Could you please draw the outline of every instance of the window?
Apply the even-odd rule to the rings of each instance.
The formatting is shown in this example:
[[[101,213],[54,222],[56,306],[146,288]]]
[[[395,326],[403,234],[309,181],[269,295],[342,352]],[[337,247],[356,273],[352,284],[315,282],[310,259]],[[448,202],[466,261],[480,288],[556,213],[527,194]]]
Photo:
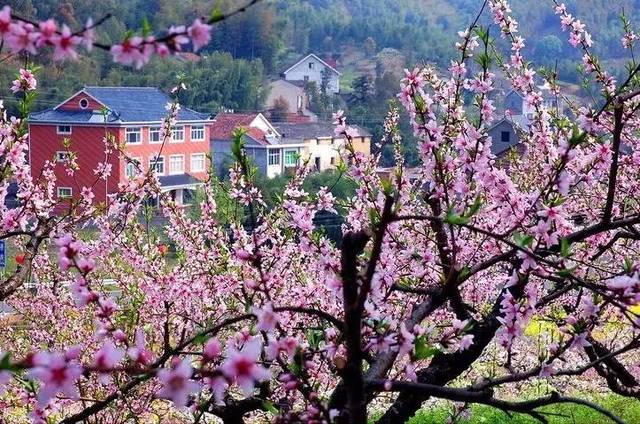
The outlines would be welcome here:
[[[58,125],[57,128],[57,134],[70,134],[72,133],[72,129],[70,125]]]
[[[171,141],[174,142],[180,142],[184,141],[184,127],[182,126],[177,126],[172,129],[172,137]]]
[[[164,157],[162,156],[156,156],[158,157],[154,157],[150,158],[150,162],[149,166],[152,171],[159,175],[164,175]]]
[[[127,178],[132,178],[136,176],[138,174],[139,168],[138,168],[140,163],[139,159],[132,159],[126,163],[125,168],[125,174]]]
[[[289,167],[298,165],[297,164],[298,154],[296,150],[285,150],[284,153],[284,166]]]
[[[137,144],[141,143],[141,128],[137,127],[133,128],[126,128],[125,131],[125,140],[127,144]]]
[[[56,161],[59,162],[65,162],[69,160],[70,158],[70,152],[66,151],[59,151],[57,152],[56,153]]]
[[[79,102],[79,105],[81,109],[87,109],[87,108],[89,105],[89,103],[87,99],[85,98],[81,98]]]
[[[335,157],[331,157],[330,159],[330,163],[333,167],[335,164]]]
[[[57,190],[57,194],[59,198],[68,198],[72,197],[72,188],[70,187],[58,187]]]
[[[159,127],[150,127],[149,130],[149,142],[152,143],[158,143],[162,142],[160,132],[161,134],[161,128]]]
[[[169,161],[169,174],[179,174],[184,173],[184,155],[171,155]]]
[[[268,165],[279,165],[280,163],[280,157],[281,153],[280,149],[272,149],[268,150]]]
[[[204,125],[193,125],[195,126],[191,126],[191,140],[194,141],[201,141],[205,139],[205,130]]]
[[[505,143],[509,143],[510,141],[510,132],[508,131],[502,131],[501,134],[501,141]]]
[[[193,172],[201,172],[205,171],[205,154],[192,154],[191,156],[190,171]]]
[[[309,62],[308,65],[309,69],[313,70],[314,68],[315,63],[313,62]]]

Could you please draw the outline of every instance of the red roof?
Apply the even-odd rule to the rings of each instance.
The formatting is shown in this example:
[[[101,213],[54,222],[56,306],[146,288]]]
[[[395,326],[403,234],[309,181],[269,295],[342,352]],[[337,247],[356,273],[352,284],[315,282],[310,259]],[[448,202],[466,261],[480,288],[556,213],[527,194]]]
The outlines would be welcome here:
[[[288,113],[286,117],[286,121],[292,123],[304,123],[311,122],[311,117],[302,114],[294,113]]]
[[[250,124],[255,118],[257,114],[246,114],[224,113],[219,113],[214,119],[211,131],[211,137],[214,139],[226,139],[230,138],[233,131],[237,128],[248,128]]]

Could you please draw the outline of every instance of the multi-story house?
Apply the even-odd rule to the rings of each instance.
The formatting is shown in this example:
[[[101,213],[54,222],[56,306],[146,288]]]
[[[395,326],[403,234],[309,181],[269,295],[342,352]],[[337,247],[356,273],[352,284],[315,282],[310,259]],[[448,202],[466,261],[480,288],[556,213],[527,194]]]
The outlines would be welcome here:
[[[161,125],[167,113],[165,107],[171,98],[158,89],[150,87],[85,87],[54,108],[31,114],[29,121],[29,158],[32,172],[35,176],[42,170],[46,161],[56,162],[57,194],[59,198],[79,196],[83,187],[93,187],[96,202],[105,201],[108,195],[117,191],[118,185],[135,176],[139,168],[146,172],[151,168],[158,176],[163,191],[168,191],[178,204],[188,203],[193,190],[207,176],[209,143],[212,121],[208,115],[184,107],[179,111],[176,123],[168,140],[161,139]],[[113,137],[123,148],[124,154],[114,153],[106,157],[103,139],[107,135]],[[65,172],[65,163],[71,151],[75,154],[79,168],[72,177]],[[94,171],[102,162],[111,165],[111,175],[105,180],[98,179]]]
[[[286,81],[301,81],[306,83],[314,81],[319,90],[325,78],[327,85],[327,91],[334,94],[340,93],[340,73],[331,65],[314,54],[309,54],[291,66],[282,73],[283,77]]]
[[[341,137],[337,137],[334,132],[335,128],[334,124],[323,122],[311,122],[307,123],[276,123],[276,128],[282,138],[281,144],[286,145],[302,145],[301,160],[309,160],[317,171],[322,171],[334,168],[339,163],[339,151],[345,144],[346,140]],[[351,126],[356,130],[358,135],[353,138],[352,145],[354,151],[363,153],[369,156],[371,147],[371,133],[361,127],[355,126]]]
[[[345,139],[334,136],[334,126],[329,123],[281,123],[271,124],[261,113],[247,114],[222,113],[215,117],[212,128],[211,145],[214,166],[221,175],[225,174],[233,161],[231,154],[232,134],[235,128],[245,128],[244,143],[245,151],[262,174],[270,178],[280,175],[308,160],[317,171],[323,171],[335,167],[339,162],[339,149],[344,145]],[[358,135],[353,142],[354,149],[368,155],[370,151],[371,134],[357,126]]]

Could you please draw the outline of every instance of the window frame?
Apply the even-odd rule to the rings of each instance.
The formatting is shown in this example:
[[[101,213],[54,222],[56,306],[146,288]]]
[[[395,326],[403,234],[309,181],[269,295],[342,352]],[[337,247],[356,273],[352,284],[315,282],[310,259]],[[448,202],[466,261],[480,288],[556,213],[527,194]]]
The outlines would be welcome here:
[[[185,126],[183,125],[177,125],[171,128],[171,134],[170,143],[183,143],[185,140]],[[175,132],[179,130],[180,130],[182,134],[182,138],[178,139],[179,138],[175,138]]]
[[[169,155],[168,168],[168,175],[177,175],[184,174],[185,172],[185,155],[183,154],[178,154],[176,155]],[[172,159],[176,159],[174,158],[179,158],[181,159],[182,167],[181,171],[178,172],[172,171]]]
[[[206,170],[206,154],[202,153],[195,153],[190,155],[190,172],[205,172]],[[200,169],[194,169],[194,157],[202,158],[202,168]]]
[[[59,163],[63,163],[70,158],[71,154],[71,152],[67,151],[56,151],[56,162]],[[67,157],[61,157],[61,155],[65,155]]]
[[[70,125],[56,125],[56,133],[60,135],[71,135],[72,133],[72,126]],[[64,128],[62,127],[70,129],[67,131],[61,131],[61,128]]]
[[[148,127],[148,136],[149,144],[158,144],[162,143],[161,133],[162,131],[162,127],[160,126],[152,126]],[[155,134],[157,133],[158,138],[155,142],[152,138],[152,133]]]
[[[511,141],[511,135],[510,131],[501,131],[501,142],[504,143],[510,143]],[[506,141],[505,138],[505,134],[506,136]]]
[[[299,155],[299,151],[296,149],[283,149],[283,166],[286,167],[294,167],[298,165]],[[294,159],[295,159],[293,163],[288,163],[287,158],[287,153],[293,153],[294,155]]]
[[[165,175],[165,159],[163,155],[158,155],[154,156],[150,156],[149,161],[149,169],[157,175],[161,175],[161,176]],[[157,172],[156,167],[158,163],[162,164],[162,172]],[[161,159],[161,161],[157,162],[157,159]]]
[[[130,145],[138,145],[142,144],[142,127],[125,127],[125,144]],[[138,137],[137,136],[138,141],[134,142],[130,142],[129,137],[130,134],[134,134],[137,133]]]
[[[206,137],[206,129],[205,125],[201,124],[203,125],[191,125],[190,128],[190,140],[196,142],[205,141]],[[196,129],[196,131],[202,131],[202,136],[203,137],[199,138],[194,137],[194,129]]]
[[[58,186],[56,191],[58,199],[65,199],[72,198],[73,196],[73,188],[71,187],[62,187]],[[66,195],[61,194],[62,189],[63,190],[68,190],[70,194]]]
[[[138,174],[134,164],[133,163],[134,161],[138,163],[140,166],[141,162],[141,158],[130,158],[130,160],[126,161],[125,166],[124,172],[125,174],[125,178],[130,179],[134,177]],[[134,172],[133,176],[128,174],[128,170],[130,165],[133,166]]]
[[[281,165],[282,161],[282,149],[280,148],[277,148],[273,149],[268,149],[267,160],[268,158],[268,166],[272,166]],[[272,163],[272,159],[273,157],[277,157],[277,162]]]

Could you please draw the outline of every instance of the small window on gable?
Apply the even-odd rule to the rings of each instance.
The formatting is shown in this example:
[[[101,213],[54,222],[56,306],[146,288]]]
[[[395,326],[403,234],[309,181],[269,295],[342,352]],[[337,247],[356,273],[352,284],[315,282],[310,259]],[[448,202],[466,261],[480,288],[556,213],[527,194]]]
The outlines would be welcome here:
[[[58,187],[57,189],[57,193],[59,198],[68,198],[72,197],[72,188],[70,187]]]
[[[79,105],[81,109],[87,109],[88,105],[89,107],[89,101],[85,98],[83,98],[79,100]]]
[[[70,158],[70,152],[66,151],[57,151],[56,154],[56,161],[59,162],[65,162],[69,160]]]
[[[313,70],[315,65],[315,63],[313,62],[309,62],[308,67]]]
[[[58,125],[57,128],[57,134],[62,134],[67,135],[72,133],[72,127],[69,125]]]
[[[501,141],[505,143],[509,143],[510,141],[510,132],[508,131],[502,131],[501,134]]]

